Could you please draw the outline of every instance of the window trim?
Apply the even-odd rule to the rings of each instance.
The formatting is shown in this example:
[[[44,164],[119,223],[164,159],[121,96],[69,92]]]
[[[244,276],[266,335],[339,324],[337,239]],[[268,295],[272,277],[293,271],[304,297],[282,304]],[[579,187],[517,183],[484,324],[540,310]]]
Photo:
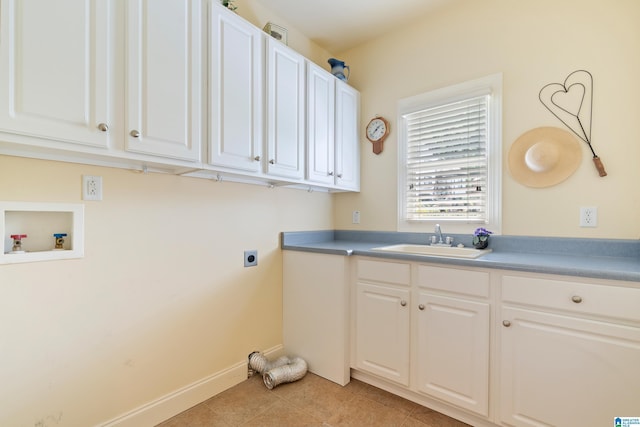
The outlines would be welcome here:
[[[474,229],[481,226],[489,229],[496,234],[501,234],[502,216],[502,73],[497,73],[485,77],[437,89],[414,96],[399,100],[397,105],[398,141],[398,174],[397,225],[398,231],[431,232],[436,223],[442,224],[447,233],[472,233]],[[487,165],[488,177],[487,188],[488,192],[486,221],[448,220],[406,220],[407,174],[407,129],[405,115],[413,112],[442,104],[454,102],[477,96],[487,95],[487,91],[490,95],[488,110],[488,124]]]

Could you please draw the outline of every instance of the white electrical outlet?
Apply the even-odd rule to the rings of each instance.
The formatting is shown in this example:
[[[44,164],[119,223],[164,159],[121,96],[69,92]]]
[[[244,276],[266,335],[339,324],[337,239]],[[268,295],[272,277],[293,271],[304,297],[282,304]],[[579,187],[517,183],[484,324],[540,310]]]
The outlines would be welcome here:
[[[352,223],[355,224],[359,224],[360,222],[360,211],[353,211],[352,216]]]
[[[95,176],[83,175],[82,178],[83,178],[82,189],[83,200],[91,200],[98,201],[102,200],[102,176]]]
[[[580,227],[597,227],[597,207],[580,207]]]

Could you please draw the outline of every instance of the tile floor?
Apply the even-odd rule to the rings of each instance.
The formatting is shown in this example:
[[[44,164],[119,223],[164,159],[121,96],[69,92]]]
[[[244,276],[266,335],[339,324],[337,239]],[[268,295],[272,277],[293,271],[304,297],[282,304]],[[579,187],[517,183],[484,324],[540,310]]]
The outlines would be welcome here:
[[[157,427],[190,427],[275,426],[279,427],[306,426],[331,427],[346,426],[368,427],[372,426],[425,427],[468,427],[468,425],[369,385],[354,379],[344,388],[309,372],[304,378],[296,382],[280,385],[271,390],[267,389],[259,374],[162,423]]]

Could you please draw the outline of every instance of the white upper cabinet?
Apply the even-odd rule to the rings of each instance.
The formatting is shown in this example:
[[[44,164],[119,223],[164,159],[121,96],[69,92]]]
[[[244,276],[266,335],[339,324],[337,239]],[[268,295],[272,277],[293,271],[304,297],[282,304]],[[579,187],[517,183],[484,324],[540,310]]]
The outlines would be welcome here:
[[[196,161],[200,159],[201,147],[201,94],[202,90],[201,53],[201,1],[160,0],[128,0],[127,5],[127,24],[126,55],[127,59],[126,140],[126,150],[136,152]]]
[[[308,110],[307,115],[307,180],[312,183],[316,183],[339,189],[359,191],[359,118],[360,104],[359,93],[354,89],[317,65],[309,63],[307,77]]]
[[[307,91],[308,99],[307,124],[308,128],[307,135],[307,181],[333,186],[335,173],[334,154],[335,110],[335,77],[315,64],[309,63],[307,74]]]
[[[199,161],[201,152],[202,92],[201,31],[201,3],[181,0],[132,0],[127,2],[75,0],[61,2],[8,0],[2,2],[0,11],[3,43],[0,47],[0,130],[21,138],[17,142],[55,149],[75,150],[63,144],[73,143],[106,149],[103,154],[122,158],[145,159],[139,153],[162,164],[155,156],[188,161]]]
[[[263,136],[263,99],[264,33],[260,30],[222,7],[217,0],[210,0],[208,4],[209,24],[208,52],[209,56],[208,140],[209,156],[208,161],[211,165],[227,167],[253,173],[261,173],[261,164]]]
[[[359,137],[359,127],[360,97],[359,92],[350,86],[343,82],[338,80],[336,83],[335,116],[335,185],[340,189],[359,191],[360,187],[360,160]]]
[[[219,0],[0,0],[0,147],[3,154],[127,168],[136,167],[202,177],[227,173],[231,179],[280,185],[306,185],[346,191],[359,191],[359,150],[358,146],[359,94],[354,89],[220,4]]]
[[[267,113],[267,137],[266,172],[270,175],[296,179],[302,179],[304,175],[304,158],[306,98],[305,87],[305,58],[269,36],[267,43]]]
[[[0,130],[15,135],[44,138],[43,144],[52,144],[51,140],[107,148],[114,136],[108,129],[115,118],[113,97],[114,85],[114,38],[113,1],[67,0],[63,3],[55,1],[6,0],[0,3]]]

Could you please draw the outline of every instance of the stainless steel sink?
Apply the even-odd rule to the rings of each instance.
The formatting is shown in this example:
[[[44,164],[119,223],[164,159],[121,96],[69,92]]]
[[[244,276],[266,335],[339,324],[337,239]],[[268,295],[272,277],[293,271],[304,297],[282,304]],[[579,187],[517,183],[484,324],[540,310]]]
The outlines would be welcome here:
[[[474,248],[424,245],[414,244],[398,244],[394,245],[372,248],[372,250],[377,251],[408,254],[414,255],[435,256],[458,258],[463,258],[474,259],[491,252],[491,249],[478,250]]]

